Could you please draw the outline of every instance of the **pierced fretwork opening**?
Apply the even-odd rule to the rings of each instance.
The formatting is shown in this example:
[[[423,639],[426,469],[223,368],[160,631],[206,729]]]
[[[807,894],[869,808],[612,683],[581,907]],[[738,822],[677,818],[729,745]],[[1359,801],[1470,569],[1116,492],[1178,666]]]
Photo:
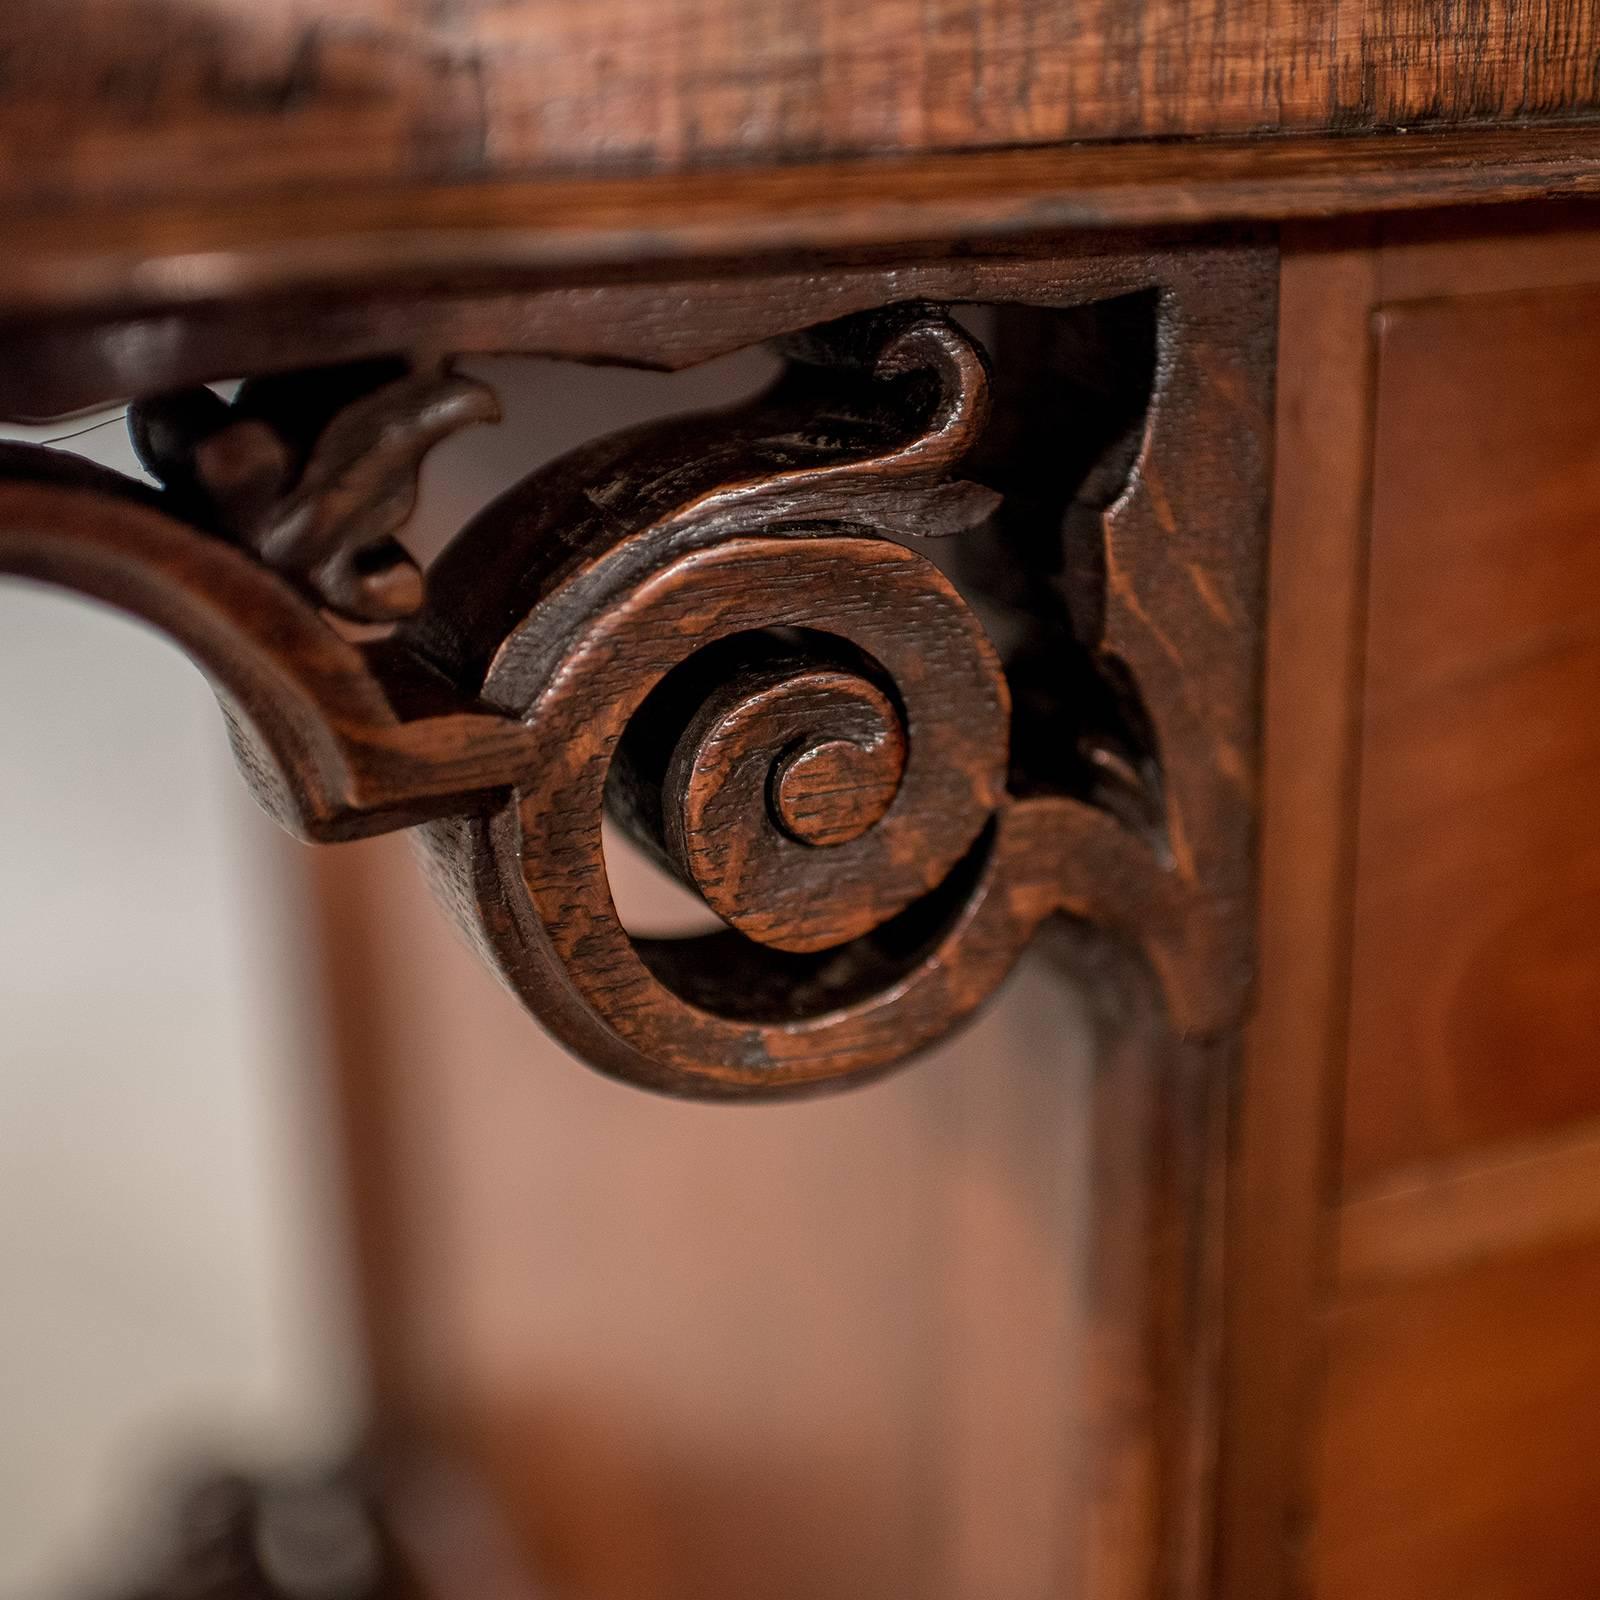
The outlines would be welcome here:
[[[1159,836],[1163,826],[1159,756],[1149,717],[1123,663],[1100,649],[1108,579],[1103,519],[1127,487],[1141,451],[1158,368],[1158,294],[1151,290],[1063,310],[1005,305],[973,309],[993,365],[993,416],[966,470],[1004,496],[988,524],[957,541],[953,569],[980,611],[1004,659],[1013,701],[1011,785],[1015,793],[1064,792],[1103,806],[1146,835]]]

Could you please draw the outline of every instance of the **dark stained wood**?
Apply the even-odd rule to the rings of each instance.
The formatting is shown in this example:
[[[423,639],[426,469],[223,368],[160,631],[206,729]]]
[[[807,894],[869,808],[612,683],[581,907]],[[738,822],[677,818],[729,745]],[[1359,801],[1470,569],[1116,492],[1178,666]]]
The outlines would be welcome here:
[[[385,1411],[445,1443],[482,1473],[522,1543],[570,1588],[640,1598],[740,1591],[755,1568],[768,1592],[1068,1593],[1129,1600],[1195,1588],[1207,1563],[1217,1341],[1217,1192],[1231,1082],[1228,1045],[1180,1046],[1141,965],[1087,932],[1060,953],[1093,992],[1101,1053],[1091,1079],[1037,974],[1023,977],[1027,999],[983,1021],[978,1039],[845,1106],[779,1108],[740,1128],[608,1094],[557,1062],[430,921],[394,857],[357,850],[318,863],[334,925],[329,937],[346,1080],[364,1123],[360,1162],[369,1312]],[[1094,411],[1105,383],[1140,364],[1130,351],[1084,351],[1080,410],[1053,414],[1039,474],[1067,501],[1076,474],[1099,467],[1082,520],[1100,541],[1098,515],[1127,488],[1129,448],[1101,463]],[[1119,279],[1125,322],[1154,342],[1154,298]],[[1155,449],[1150,492],[1178,475]],[[1133,414],[1132,447],[1142,439],[1147,389]]]
[[[1092,1600],[1144,1600],[1194,1587],[1207,1563],[1217,1348],[1217,1198],[1234,1029],[1250,980],[1251,831],[1275,253],[1248,234],[1141,251],[1098,237],[1082,251],[931,252],[903,271],[877,264],[783,277],[697,306],[680,284],[629,285],[595,291],[538,305],[571,354],[608,337],[614,354],[670,364],[771,336],[785,363],[773,386],[743,405],[612,434],[535,472],[477,518],[410,591],[416,573],[395,545],[427,446],[491,407],[413,328],[389,363],[251,379],[228,406],[193,387],[216,352],[180,339],[158,371],[178,389],[136,405],[133,426],[155,490],[18,446],[0,495],[0,569],[80,588],[169,628],[255,728],[246,771],[283,815],[313,837],[379,831],[456,809],[427,835],[449,899],[532,1010],[591,1063],[634,1082],[704,1096],[784,1092],[879,1071],[940,1040],[988,1000],[1041,925],[1071,921],[1059,947],[1094,985],[1106,1045],[1088,1151],[1094,1225],[1081,1268],[1092,1324],[1080,1410],[1087,1473],[1072,1540],[1051,1560]],[[443,1418],[407,1391],[405,1260],[380,1242],[363,1251],[382,1398],[484,1467],[530,1545],[550,1512],[529,1495],[530,1417],[489,1387]],[[701,940],[633,937],[614,908],[599,830],[606,805],[733,927]],[[960,558],[928,559],[930,535],[957,546],[974,532],[1028,554],[964,593]],[[362,1217],[383,1216],[407,1164],[393,1151],[362,1166]],[[983,347],[945,308],[988,306],[1000,360],[1023,365],[996,386]],[[481,326],[514,349],[522,302],[497,297]],[[409,614],[384,637],[355,643],[328,611],[364,622]],[[393,1102],[372,1080],[350,1103],[380,1117]],[[346,1040],[364,1025],[361,1007],[344,1006]],[[317,344],[317,312],[291,348]],[[478,315],[458,293],[445,316]]]
[[[69,585],[165,628],[213,675],[250,781],[282,821],[319,840],[422,825],[440,886],[509,986],[569,1045],[616,1076],[689,1095],[780,1093],[878,1072],[970,1020],[1042,927],[1090,983],[1104,1047],[1073,1172],[1086,1170],[1079,1476],[1072,1509],[1005,1521],[992,1489],[910,1502],[903,1478],[840,1540],[856,1456],[782,1447],[695,1475],[700,1434],[638,1421],[625,1382],[550,1397],[527,1350],[557,1347],[521,1271],[532,1240],[563,1237],[544,1192],[518,1187],[535,1116],[508,1117],[510,1073],[451,1101],[459,1050],[413,1005],[412,1069],[428,1090],[358,1175],[378,1392],[387,1408],[482,1468],[519,1541],[594,1596],[747,1592],[754,1549],[789,1586],[920,1592],[929,1571],[980,1594],[1050,1588],[1092,1600],[1189,1600],[1217,1570],[1229,1600],[1570,1596],[1594,1586],[1592,1338],[1570,1298],[1593,1288],[1593,1117],[1600,874],[1590,815],[1597,752],[1574,708],[1594,702],[1595,291],[1387,308],[1374,392],[1367,316],[1390,300],[1460,291],[1410,242],[1386,263],[1369,230],[1301,236],[1284,393],[1262,918],[1269,959],[1243,1085],[1224,1323],[1218,1222],[1236,1029],[1251,981],[1258,633],[1275,257],[1259,236],[1107,234],[1600,192],[1600,15],[1574,2],[1059,0],[656,0],[14,0],[0,11],[0,412],[33,417],[140,394],[132,424],[156,491],[20,448],[0,458],[0,572]],[[494,402],[447,365],[457,353],[518,351],[679,367],[762,340],[783,341],[781,380],[749,404],[604,440],[533,476],[473,524],[427,578],[399,543],[425,450]],[[613,904],[600,829],[605,808],[729,926],[699,940],[635,938]],[[587,1192],[624,1200],[690,1282],[702,1264],[643,1139],[636,1172]],[[928,1388],[877,1392],[863,1363],[853,1400],[920,1462]],[[382,1012],[344,1003],[343,1045],[366,1059],[364,1115],[398,1116],[366,1038]],[[686,1360],[707,1411],[748,1352],[717,1329]],[[810,1175],[835,1238],[889,1187],[836,1191],[827,1162]],[[618,1278],[605,1312],[652,1352],[671,1341]],[[974,1415],[1011,1388],[970,1386],[966,1470],[1004,1454]],[[1044,1252],[1026,1306],[1059,1335],[1061,1261]],[[217,1549],[260,1589],[252,1530],[232,1505]],[[1372,620],[1363,633],[1367,445],[1374,433]],[[998,379],[951,309],[977,304],[993,325]],[[803,1444],[818,1384],[746,1410],[791,1413]],[[769,1173],[752,1165],[724,1213],[759,1204]],[[439,1104],[477,1134],[441,1155]],[[1043,1555],[1004,1549],[1021,1525],[1048,1528]],[[231,407],[195,385],[247,372]],[[938,1358],[914,1365],[920,1384],[959,1382]],[[1553,271],[1584,283],[1582,240]]]
[[[840,286],[812,277],[795,300],[757,293],[744,310],[784,336],[785,373],[747,405],[597,440],[526,479],[468,527],[422,578],[393,536],[410,511],[420,457],[449,430],[493,414],[491,398],[432,359],[250,381],[231,406],[194,387],[136,405],[132,425],[159,494],[19,446],[0,567],[84,588],[171,628],[218,681],[236,717],[245,769],[271,809],[309,837],[332,838],[440,818],[423,833],[441,890],[508,985],[591,1064],[656,1087],[703,1094],[784,1092],[890,1066],[954,1029],[994,992],[1040,923],[1060,912],[1098,925],[1147,954],[1181,1032],[1211,1036],[1235,1020],[1248,983],[1256,625],[1265,475],[1271,254],[1246,243],[1151,258],[1091,249],[1083,260],[946,264],[946,291],[1047,307],[1121,289],[1128,350],[1062,356],[1062,393],[1092,392],[1094,363],[1147,362],[1150,413],[1186,421],[1099,443],[1085,411],[1082,504],[1069,476],[1038,527],[1051,649],[1013,741],[1009,679],[974,610],[912,542],[1022,515],[1003,508],[1015,468],[988,446],[989,378],[983,350],[898,274],[856,277],[848,292],[894,306],[814,324],[807,304],[837,312]],[[599,829],[607,805],[730,926],[702,940],[637,940],[622,926],[607,884]],[[841,745],[882,766],[831,792],[820,844],[799,812],[838,765]],[[682,291],[663,284],[652,302],[620,289],[648,360],[668,305],[684,323]],[[391,639],[352,645],[318,608],[373,622],[413,613]],[[605,319],[599,290],[579,306],[586,324]]]
[[[1594,71],[1600,28],[1590,8],[1573,4],[1555,17],[1527,0],[1431,9],[1405,4],[1158,0],[1135,10],[1117,0],[985,0],[959,5],[887,0],[866,8],[819,0],[773,6],[762,0],[453,0],[426,8],[401,0],[264,0],[199,7],[190,0],[11,0],[0,19],[0,211],[22,204],[102,203],[134,196],[205,196],[238,205],[255,192],[348,180],[370,185],[422,180],[472,181],[532,172],[653,171],[891,152],[905,154],[1091,140],[1296,131],[1333,132],[1582,118],[1600,108]]]
[[[872,721],[861,741],[834,737],[783,756],[772,769],[771,804],[775,820],[790,837],[809,845],[823,847],[851,842],[883,818],[897,794],[906,763],[905,741],[887,698],[875,691],[868,704]],[[858,695],[865,680],[853,679],[847,683],[835,680],[827,686],[830,691]],[[685,836],[703,830],[704,823],[687,817],[683,825]]]
[[[590,280],[532,281],[497,290],[433,287],[428,291],[230,299],[176,311],[84,318],[32,318],[3,325],[4,364],[0,364],[0,413],[13,420],[50,417],[118,401],[151,388],[169,390],[251,374],[287,373],[331,363],[368,363],[404,350],[473,354],[525,354],[674,371],[884,303],[886,283],[898,299],[953,303],[1032,299],[1070,305],[1134,294],[1149,287],[1151,254],[1158,252],[1163,271],[1194,279],[1198,294],[1238,239],[1260,243],[1263,235],[1189,231],[1161,235],[1132,250],[1127,234],[1081,230],[962,245],[854,252],[835,261],[695,263],[692,272],[664,274],[661,267]]]
[[[196,523],[214,529],[302,588],[313,602],[355,622],[391,623],[419,612],[424,599],[423,574],[394,537],[413,515],[421,460],[432,447],[466,424],[499,421],[497,404],[486,386],[443,370],[412,370],[401,361],[369,368],[334,368],[245,383],[230,404],[204,386],[135,403],[128,420],[140,461]]]
[[[330,627],[303,593],[246,551],[173,515],[166,502],[127,479],[62,453],[31,446],[8,446],[0,457],[0,573],[60,585],[118,608],[162,629],[207,671],[224,706],[239,763],[259,801],[278,821],[302,837],[330,842],[406,825],[505,785],[528,753],[526,729],[470,704],[433,702],[416,716],[398,713],[416,676],[398,670],[380,682],[366,653]]]
[[[1063,1270],[1078,1254],[1085,1086],[1070,1009],[1021,974],[1031,1006],[1001,1006],[949,1056],[845,1098],[733,1111],[626,1093],[568,1061],[465,950],[414,874],[400,841],[384,839],[317,854],[313,869],[340,941],[318,951],[331,976],[353,963],[371,982],[372,1001],[342,1034],[338,1074],[384,1091],[360,1143],[389,1179],[363,1230],[387,1260],[373,1331],[383,1356],[386,1414],[446,1446],[483,1480],[518,1542],[565,1591],[618,1600],[687,1600],[742,1593],[752,1569],[780,1600],[866,1588],[889,1593],[937,1573],[1052,1572],[1054,1529],[1027,1551],[1018,1520],[1070,1514],[1058,1474],[1077,1470],[1077,1418],[1066,1408],[1079,1303]],[[985,1294],[1004,1297],[1006,1319],[973,1317]],[[976,1463],[1017,1495],[984,1495]],[[987,1418],[998,1404],[1011,1436],[992,1439]],[[1027,1482],[1035,1462],[1056,1473],[1054,1487]],[[1029,1393],[1013,1397],[1005,1377],[1021,1373]],[[959,1584],[926,1584],[955,1600]],[[645,873],[623,861],[631,886]]]
[[[918,554],[862,531],[927,533],[980,519],[994,500],[949,474],[976,442],[987,406],[981,356],[964,337],[914,311],[834,325],[827,338],[792,347],[792,373],[750,407],[604,443],[533,476],[484,513],[435,565],[419,647],[467,692],[549,731],[552,747],[510,806],[424,831],[447,897],[508,983],[584,1058],[630,1078],[700,1094],[797,1087],[895,1061],[946,1032],[990,994],[1040,921],[1059,910],[1134,936],[1159,970],[1180,1028],[1203,1034],[1227,1025],[1249,970],[1238,932],[1249,876],[1236,825],[1250,813],[1255,668],[1249,652],[1265,406],[1248,322],[1271,304],[1252,281],[1227,311],[1193,302],[1209,332],[1166,336],[1190,355],[1164,372],[1162,404],[1200,424],[1197,392],[1227,397],[1216,434],[1154,430],[1125,497],[1088,526],[1082,606],[1090,664],[1114,660],[1144,702],[1162,762],[1154,839],[1066,790],[1004,794],[1008,690],[997,660],[946,580]],[[819,635],[877,665],[905,723],[909,762],[880,824],[822,852],[807,850],[768,821],[762,792],[783,749],[833,734],[794,720],[766,679],[731,689],[725,651],[751,632],[773,627]],[[612,757],[636,716],[652,741],[677,747],[637,758],[622,812],[751,940],[636,942],[621,924],[603,873],[600,819]],[[788,667],[786,693],[805,717],[819,710],[809,676]],[[918,372],[927,375],[909,416],[880,410]],[[867,410],[833,372],[853,367],[870,379]],[[712,656],[717,695],[681,725],[673,701],[701,706]],[[751,531],[774,521],[830,534],[798,538]],[[700,793],[672,791],[673,771],[694,772]],[[780,957],[827,949],[822,966]],[[687,836],[684,819],[702,821],[705,841]]]
[[[0,258],[0,314],[107,308],[198,307],[251,295],[395,286],[430,292],[442,283],[497,278],[523,284],[532,273],[641,269],[715,258],[736,276],[752,257],[975,237],[1023,239],[1044,230],[1139,228],[1329,216],[1445,205],[1468,206],[1600,193],[1600,132],[1579,126],[1418,134],[1087,145],[635,177],[275,185],[247,198],[106,200],[86,209],[18,204],[10,213],[11,247]],[[161,345],[123,352],[124,358],[162,359]]]
[[[1468,295],[1382,313],[1359,852],[1356,877],[1351,1037],[1344,1160],[1347,1181],[1600,1115],[1596,1046],[1600,1038],[1600,837],[1594,825],[1593,794],[1600,777],[1600,731],[1586,711],[1600,698],[1600,548],[1594,536],[1600,505],[1600,405],[1590,373],[1600,357],[1600,291],[1576,288],[1510,295]]]
[[[1083,1397],[1097,1428],[1087,1484],[1082,1550],[1062,1588],[1091,1600],[1143,1600],[1147,1596],[1204,1596],[1210,1591],[1215,1551],[1220,1372],[1223,1346],[1223,1193],[1238,1064],[1237,1039],[1199,1043],[1176,1039],[1147,975],[1127,966],[1126,955],[1101,945],[1098,962],[1078,954],[1071,968],[1089,980],[1087,993],[1095,1030],[1097,1104],[1092,1129],[1091,1249],[1087,1282],[1091,1312]]]

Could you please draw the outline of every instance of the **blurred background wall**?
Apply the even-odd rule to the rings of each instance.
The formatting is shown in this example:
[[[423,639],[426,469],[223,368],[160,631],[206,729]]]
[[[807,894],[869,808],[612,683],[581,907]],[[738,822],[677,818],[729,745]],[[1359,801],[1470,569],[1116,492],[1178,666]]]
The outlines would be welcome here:
[[[218,712],[202,677],[164,642],[115,616],[51,592],[9,583],[0,590],[0,1228],[0,1596],[66,1593],[128,1561],[175,1471],[239,1449],[269,1458],[321,1453],[349,1432],[352,1388],[339,1201],[326,1153],[319,1023],[308,1007],[300,851],[257,812],[233,772]],[[110,464],[132,468],[123,428],[114,422],[71,442]]]

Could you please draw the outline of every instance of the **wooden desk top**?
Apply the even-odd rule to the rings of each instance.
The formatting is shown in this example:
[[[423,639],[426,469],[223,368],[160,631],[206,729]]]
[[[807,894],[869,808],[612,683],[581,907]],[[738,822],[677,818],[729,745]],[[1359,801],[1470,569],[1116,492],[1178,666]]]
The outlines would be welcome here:
[[[1388,0],[959,0],[549,0],[8,0],[0,24],[0,193],[222,195],[258,185],[650,170],[1174,136],[1378,130],[1586,118],[1600,112],[1600,12],[1578,0],[1421,4]]]
[[[1600,184],[1600,19],[1591,5],[1498,0],[1471,7],[1350,0],[939,0],[254,0],[9,0],[0,10],[0,215],[8,224],[0,313],[107,304],[169,305],[249,292],[478,271],[515,271],[997,232],[1289,216],[1591,192]]]

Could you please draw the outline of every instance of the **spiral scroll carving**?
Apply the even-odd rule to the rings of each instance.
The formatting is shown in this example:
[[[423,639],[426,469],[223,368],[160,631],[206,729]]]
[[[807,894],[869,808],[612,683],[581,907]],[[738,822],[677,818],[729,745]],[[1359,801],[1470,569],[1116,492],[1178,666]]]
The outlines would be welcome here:
[[[604,1070],[666,1091],[706,1095],[786,1093],[880,1070],[945,1036],[995,991],[1042,921],[1061,912],[1099,925],[1145,950],[1179,1026],[1198,1033],[1222,1025],[1237,993],[1227,900],[1209,892],[1184,824],[1184,767],[1158,773],[1161,740],[1175,725],[1139,711],[1140,756],[1119,780],[1137,804],[1108,805],[1092,788],[1018,782],[1008,672],[982,620],[923,542],[992,520],[1000,495],[963,468],[990,423],[991,387],[985,352],[946,312],[918,302],[849,317],[781,343],[785,371],[768,392],[737,408],[632,430],[585,447],[526,478],[472,522],[424,575],[397,544],[424,451],[458,425],[494,418],[493,397],[443,366],[390,363],[245,387],[230,408],[203,389],[158,397],[135,410],[135,440],[162,487],[150,491],[35,452],[12,453],[0,491],[0,569],[73,585],[157,622],[188,648],[218,683],[247,775],[274,813],[307,837],[330,839],[414,824],[435,884],[502,979],[575,1053]],[[637,937],[624,926],[610,890],[601,825],[607,814],[705,901],[725,928],[678,941]],[[1138,638],[1115,638],[1115,607],[1100,606],[1104,637],[1080,641],[1084,729],[1133,692],[1144,663]],[[384,639],[358,644],[328,616],[396,624]],[[1081,764],[1104,772],[1112,744],[1100,739]],[[1105,515],[1107,550],[1133,502]]]
[[[439,880],[503,978],[579,1055],[620,1075],[685,1093],[782,1091],[883,1067],[945,1034],[996,988],[1041,918],[1063,907],[1112,915],[1099,901],[1104,867],[1112,864],[1144,916],[1175,915],[1156,856],[1094,809],[1058,798],[1018,802],[1006,792],[1010,696],[1000,661],[977,617],[937,565],[897,537],[955,533],[991,512],[995,496],[958,473],[989,412],[986,362],[974,342],[943,314],[914,307],[857,319],[790,347],[788,374],[752,407],[609,443],[522,483],[465,532],[432,572],[432,609],[411,636],[416,647],[492,706],[542,732],[542,758],[505,807],[423,830]],[[730,931],[687,940],[634,939],[622,924],[608,885],[600,822],[607,809],[726,921]]]

